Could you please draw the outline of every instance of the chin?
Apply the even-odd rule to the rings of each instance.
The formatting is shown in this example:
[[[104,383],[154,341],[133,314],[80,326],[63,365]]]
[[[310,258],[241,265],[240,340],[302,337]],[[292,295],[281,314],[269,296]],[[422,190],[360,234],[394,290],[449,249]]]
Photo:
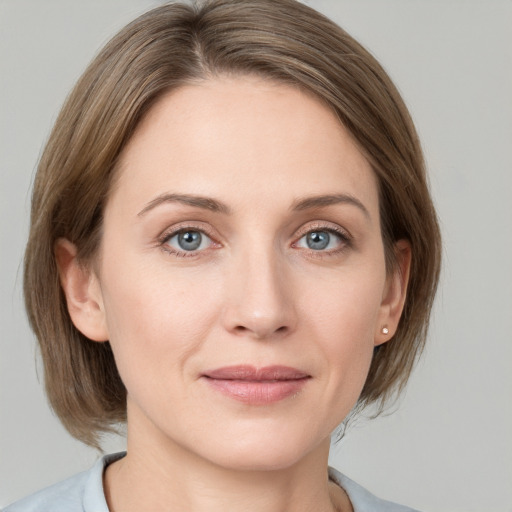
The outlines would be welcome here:
[[[296,450],[292,450],[285,452],[272,450],[274,451],[262,450],[260,446],[260,450],[244,451],[238,451],[218,457],[211,461],[219,466],[236,471],[276,471],[288,469],[298,463],[302,458],[301,453]]]
[[[330,435],[328,434],[319,441],[314,437],[307,438],[303,435],[296,435],[300,432],[290,432],[290,429],[282,428],[279,433],[266,431],[265,435],[239,436],[233,433],[225,442],[210,440],[206,449],[209,453],[205,456],[216,465],[240,471],[276,471],[286,469],[295,465],[312,453],[325,446],[327,454],[330,443]]]

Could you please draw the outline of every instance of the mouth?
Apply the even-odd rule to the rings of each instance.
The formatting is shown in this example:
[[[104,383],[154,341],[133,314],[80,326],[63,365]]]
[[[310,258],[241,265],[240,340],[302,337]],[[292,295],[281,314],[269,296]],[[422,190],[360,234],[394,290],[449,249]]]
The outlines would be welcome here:
[[[247,365],[240,365],[220,368],[206,371],[202,377],[210,387],[228,397],[247,404],[256,405],[263,405],[276,402],[298,395],[311,377],[309,374],[294,368],[283,366],[272,366],[257,368]]]

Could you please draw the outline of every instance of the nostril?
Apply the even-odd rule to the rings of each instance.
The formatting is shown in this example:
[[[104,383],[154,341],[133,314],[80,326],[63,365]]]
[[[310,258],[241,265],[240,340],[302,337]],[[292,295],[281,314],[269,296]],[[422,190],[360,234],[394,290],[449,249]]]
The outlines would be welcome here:
[[[275,329],[253,328],[247,327],[243,325],[239,325],[234,327],[233,331],[238,334],[242,335],[246,335],[248,333],[253,333],[256,337],[260,338],[264,338],[278,334],[278,335],[282,335],[288,333],[288,326],[284,325],[279,327],[280,328]]]

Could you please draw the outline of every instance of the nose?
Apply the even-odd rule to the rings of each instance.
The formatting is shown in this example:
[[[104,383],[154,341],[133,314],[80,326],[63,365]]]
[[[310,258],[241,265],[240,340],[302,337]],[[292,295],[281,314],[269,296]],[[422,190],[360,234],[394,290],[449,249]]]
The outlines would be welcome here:
[[[242,255],[237,263],[232,267],[226,293],[227,297],[223,314],[223,321],[225,329],[234,334],[259,339],[274,339],[284,337],[295,330],[297,321],[293,289],[293,282],[285,268],[285,264],[281,262],[273,250],[268,250]]]

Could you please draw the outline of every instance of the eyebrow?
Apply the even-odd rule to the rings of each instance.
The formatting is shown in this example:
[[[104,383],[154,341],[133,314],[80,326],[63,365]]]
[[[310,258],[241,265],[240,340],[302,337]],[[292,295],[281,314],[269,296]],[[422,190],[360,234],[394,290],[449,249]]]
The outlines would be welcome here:
[[[162,204],[171,203],[179,203],[200,208],[219,213],[230,215],[232,212],[231,208],[221,201],[208,197],[196,195],[185,194],[165,193],[150,201],[137,215],[141,217],[151,210]],[[310,209],[317,209],[339,204],[347,204],[352,205],[361,210],[368,219],[370,219],[370,215],[363,203],[353,196],[348,194],[332,194],[307,197],[295,200],[291,207],[291,211],[302,211]]]
[[[310,197],[304,197],[306,198],[296,200],[293,204],[291,209],[295,211],[301,211],[311,209],[316,209],[338,204],[348,204],[356,207],[363,212],[366,217],[371,220],[369,212],[362,202],[355,197],[349,194],[333,194],[329,195],[322,195]]]
[[[207,197],[195,195],[166,193],[159,196],[149,202],[137,215],[140,217],[144,215],[151,210],[162,204],[169,203],[179,203],[200,208],[219,213],[230,214],[231,210],[227,205],[217,200]]]

